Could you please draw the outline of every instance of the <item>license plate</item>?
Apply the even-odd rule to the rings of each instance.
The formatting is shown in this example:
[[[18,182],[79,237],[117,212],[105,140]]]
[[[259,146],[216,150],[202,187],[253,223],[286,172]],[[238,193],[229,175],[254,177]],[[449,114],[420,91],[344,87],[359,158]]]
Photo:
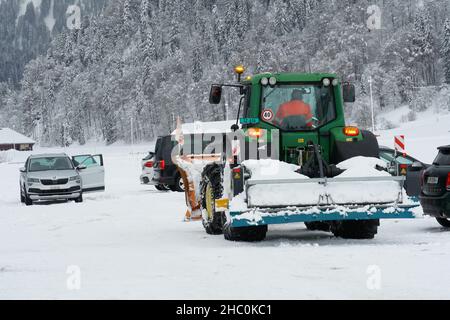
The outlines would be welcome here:
[[[429,177],[427,181],[428,184],[432,184],[433,185],[438,184],[439,180],[439,178],[437,177]]]
[[[52,186],[51,185],[50,190],[58,190],[61,188],[58,186]]]

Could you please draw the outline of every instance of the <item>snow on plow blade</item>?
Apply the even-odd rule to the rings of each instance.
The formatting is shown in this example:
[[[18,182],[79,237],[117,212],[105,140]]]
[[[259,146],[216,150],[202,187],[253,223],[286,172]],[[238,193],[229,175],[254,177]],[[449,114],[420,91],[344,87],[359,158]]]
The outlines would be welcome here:
[[[405,177],[366,177],[368,178],[300,179],[272,180],[248,180],[246,186],[246,208],[237,205],[238,210],[231,208],[230,212],[233,227],[321,221],[355,220],[392,219],[415,219],[414,209],[419,208],[419,203],[412,200],[405,196],[403,190]]]

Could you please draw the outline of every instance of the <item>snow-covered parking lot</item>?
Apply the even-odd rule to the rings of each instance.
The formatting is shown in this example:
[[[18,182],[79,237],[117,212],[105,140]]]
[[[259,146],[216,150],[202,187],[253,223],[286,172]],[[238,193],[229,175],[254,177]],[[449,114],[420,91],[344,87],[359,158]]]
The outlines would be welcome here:
[[[18,186],[20,158],[0,165],[0,299],[96,299],[101,298],[124,299],[315,299],[339,298],[358,299],[450,298],[450,232],[444,230],[432,219],[408,221],[383,221],[377,239],[370,241],[350,241],[333,238],[331,234],[307,231],[303,225],[271,227],[266,242],[253,244],[226,242],[222,236],[207,236],[200,223],[184,223],[183,218],[185,211],[184,194],[163,193],[139,184],[140,159],[149,146],[140,146],[133,149],[126,147],[67,149],[66,153],[73,154],[83,151],[91,153],[103,153],[105,157],[107,192],[86,196],[83,204],[64,203],[26,207],[20,203]],[[449,137],[444,134],[433,142],[440,144]],[[430,161],[434,154],[428,154],[424,160]],[[430,139],[424,142],[429,149]]]

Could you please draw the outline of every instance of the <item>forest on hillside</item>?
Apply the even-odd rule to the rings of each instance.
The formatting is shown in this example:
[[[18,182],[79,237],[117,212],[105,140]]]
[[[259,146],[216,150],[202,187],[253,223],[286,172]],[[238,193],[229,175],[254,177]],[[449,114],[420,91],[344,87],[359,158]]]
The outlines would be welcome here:
[[[54,37],[48,49],[27,65],[18,89],[5,82],[0,84],[0,126],[8,126],[24,133],[33,133],[42,145],[67,145],[95,140],[109,144],[119,141],[150,141],[159,135],[166,134],[175,126],[174,117],[181,116],[184,122],[222,120],[235,117],[237,110],[237,95],[228,90],[222,105],[212,106],[207,102],[211,83],[233,80],[233,67],[240,63],[248,67],[248,74],[264,72],[335,72],[344,80],[354,82],[358,89],[358,101],[347,107],[348,120],[364,127],[370,124],[369,79],[373,79],[373,93],[377,114],[407,105],[411,111],[406,120],[413,120],[417,112],[430,108],[450,109],[450,4],[449,0],[417,1],[380,0],[375,2],[380,9],[380,28],[370,28],[368,22],[374,14],[368,9],[374,4],[373,0],[117,0],[110,1],[99,16],[84,16],[79,30],[66,30]],[[389,120],[379,118],[377,124],[379,128],[393,127]]]

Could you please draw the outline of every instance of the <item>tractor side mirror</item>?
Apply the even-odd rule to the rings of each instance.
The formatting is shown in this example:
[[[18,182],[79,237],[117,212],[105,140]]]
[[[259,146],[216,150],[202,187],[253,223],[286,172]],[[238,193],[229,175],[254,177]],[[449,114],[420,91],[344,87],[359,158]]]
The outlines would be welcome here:
[[[344,85],[343,83],[343,98],[345,103],[354,103],[356,100],[356,89],[354,85],[349,83],[345,83]]]
[[[210,104],[214,104],[216,105],[220,104],[222,97],[222,87],[220,86],[213,85],[211,89],[210,96],[209,100]]]

